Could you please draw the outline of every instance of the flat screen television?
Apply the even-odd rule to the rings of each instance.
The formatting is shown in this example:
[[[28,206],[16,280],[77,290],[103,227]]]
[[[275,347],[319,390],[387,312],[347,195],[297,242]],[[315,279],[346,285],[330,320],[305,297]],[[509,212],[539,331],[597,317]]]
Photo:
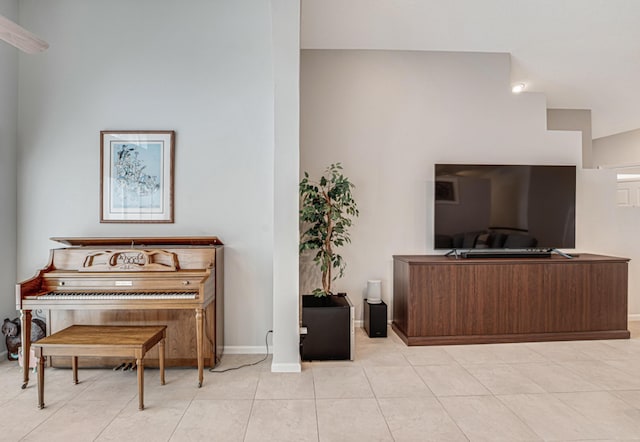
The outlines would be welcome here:
[[[507,249],[540,248],[548,249],[575,248],[576,166],[552,165],[495,165],[473,164],[435,164],[434,229],[434,249],[469,249],[474,248]]]

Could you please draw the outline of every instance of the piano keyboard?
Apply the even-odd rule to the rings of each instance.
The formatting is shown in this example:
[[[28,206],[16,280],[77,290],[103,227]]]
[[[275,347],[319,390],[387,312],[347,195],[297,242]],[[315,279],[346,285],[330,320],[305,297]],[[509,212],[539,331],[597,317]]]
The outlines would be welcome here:
[[[139,299],[197,299],[197,292],[56,292],[54,291],[38,296],[38,299],[73,300],[113,300],[124,299],[128,300]]]

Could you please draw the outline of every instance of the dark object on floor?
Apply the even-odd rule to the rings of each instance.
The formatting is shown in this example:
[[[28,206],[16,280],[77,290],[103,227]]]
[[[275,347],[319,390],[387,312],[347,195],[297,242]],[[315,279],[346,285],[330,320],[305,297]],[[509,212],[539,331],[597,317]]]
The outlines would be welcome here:
[[[370,338],[379,337],[387,337],[387,305],[383,302],[371,304],[365,299],[363,304],[364,308],[364,328]]]
[[[9,320],[9,318],[5,318],[2,328],[2,333],[6,338],[7,356],[9,361],[14,361],[18,359],[18,349],[21,345],[21,326],[20,319]],[[46,326],[45,322],[37,318],[32,318],[31,335],[31,342],[34,342],[46,336]]]

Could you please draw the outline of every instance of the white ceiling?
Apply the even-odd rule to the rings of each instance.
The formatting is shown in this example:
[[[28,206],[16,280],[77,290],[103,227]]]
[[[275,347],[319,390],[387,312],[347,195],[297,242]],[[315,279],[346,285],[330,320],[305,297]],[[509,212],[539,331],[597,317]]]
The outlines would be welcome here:
[[[633,89],[640,76],[640,0],[302,0],[301,45],[303,49],[374,49],[497,52],[511,53],[512,59],[512,81],[525,83],[528,90],[546,94],[548,108],[591,109],[593,138],[640,128],[640,89]]]

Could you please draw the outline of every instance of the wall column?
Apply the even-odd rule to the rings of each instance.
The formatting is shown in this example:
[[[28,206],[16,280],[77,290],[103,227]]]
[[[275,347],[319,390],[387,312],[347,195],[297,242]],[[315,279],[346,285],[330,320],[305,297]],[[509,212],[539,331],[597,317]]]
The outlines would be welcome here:
[[[273,351],[272,372],[299,372],[301,368],[299,353],[298,245],[299,237],[298,214],[299,149],[299,70],[300,48],[299,40],[300,22],[300,0],[271,0],[274,76],[274,207],[273,290]]]

